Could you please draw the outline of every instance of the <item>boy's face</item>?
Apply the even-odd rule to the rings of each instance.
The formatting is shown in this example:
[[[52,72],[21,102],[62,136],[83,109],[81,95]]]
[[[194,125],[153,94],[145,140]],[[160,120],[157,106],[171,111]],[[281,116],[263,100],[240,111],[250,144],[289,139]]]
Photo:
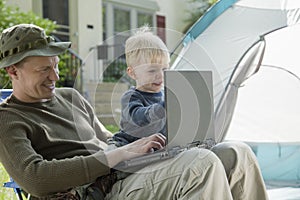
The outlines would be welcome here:
[[[128,67],[127,72],[130,77],[136,81],[136,88],[141,91],[154,93],[158,92],[162,89],[163,85],[164,77],[164,70],[168,69],[170,65],[166,64],[153,64],[149,63],[151,64],[146,64],[140,65],[133,67]]]

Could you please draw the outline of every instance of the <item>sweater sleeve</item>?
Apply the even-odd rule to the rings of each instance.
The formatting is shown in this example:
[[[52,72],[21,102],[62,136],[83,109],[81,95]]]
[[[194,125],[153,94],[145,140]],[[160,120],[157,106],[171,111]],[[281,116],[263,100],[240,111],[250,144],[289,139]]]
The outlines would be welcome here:
[[[121,100],[122,108],[122,117],[126,118],[127,121],[131,121],[137,125],[138,126],[144,126],[155,121],[160,120],[164,117],[165,117],[165,110],[163,102],[150,104],[145,105],[145,102],[143,101],[143,97],[138,94],[138,93],[133,92],[129,92],[124,94]]]
[[[151,135],[151,134],[156,133],[163,129],[165,120],[165,110],[163,102],[153,103],[145,101],[144,97],[139,94],[140,93],[134,92],[130,90],[122,96],[121,102],[122,110],[120,124],[121,128],[126,132],[134,136],[139,138]]]
[[[58,104],[63,106],[57,108],[58,115],[32,107],[24,108],[29,109],[21,111],[17,108],[12,109],[2,104],[0,111],[0,161],[10,176],[27,192],[34,196],[39,197],[46,196],[58,192],[64,191],[68,189],[95,181],[97,177],[110,173],[110,169],[107,165],[107,160],[103,151],[100,146],[102,141],[106,141],[106,138],[110,136],[110,132],[94,117],[93,110],[88,103],[83,102],[81,96],[66,95]],[[71,116],[78,116],[80,112],[81,116],[79,125],[75,126]],[[76,99],[80,101],[75,107],[70,107],[71,103],[66,103]],[[79,108],[80,105],[85,106],[90,112],[84,111],[83,107]],[[97,140],[93,132],[96,132],[97,137],[102,139]],[[69,108],[74,110],[70,112],[65,108]],[[30,111],[33,115],[27,115]],[[82,133],[80,137],[75,135]],[[51,128],[54,124],[56,128]],[[36,115],[34,113],[41,113]]]
[[[26,191],[34,196],[45,196],[57,192],[66,190],[73,187],[89,183],[93,181],[98,177],[108,173],[111,170],[107,166],[107,160],[102,150],[91,155],[70,157],[71,158],[46,160],[43,156],[37,153],[31,143],[27,136],[28,132],[32,131],[30,126],[23,119],[17,118],[9,113],[4,112],[0,112],[0,118],[1,122],[0,127],[0,160],[10,176]]]

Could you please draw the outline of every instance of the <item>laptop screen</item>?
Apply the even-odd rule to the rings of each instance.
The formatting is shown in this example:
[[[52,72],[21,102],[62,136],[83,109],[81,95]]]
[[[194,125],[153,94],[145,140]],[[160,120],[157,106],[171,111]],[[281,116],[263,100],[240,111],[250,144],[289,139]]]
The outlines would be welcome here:
[[[197,141],[202,141],[206,139],[215,139],[214,126],[213,86],[212,81],[212,71],[184,70],[166,70],[164,76],[164,89],[165,95],[166,117],[167,139],[167,147],[171,148],[175,146],[185,146],[190,143]]]

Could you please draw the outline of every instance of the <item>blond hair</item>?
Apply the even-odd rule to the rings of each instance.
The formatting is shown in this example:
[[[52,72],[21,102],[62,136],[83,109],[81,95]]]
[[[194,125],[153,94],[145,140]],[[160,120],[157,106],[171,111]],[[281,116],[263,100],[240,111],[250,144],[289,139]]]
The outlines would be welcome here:
[[[129,66],[133,67],[141,64],[150,63],[158,63],[169,64],[170,60],[170,57],[168,49],[165,44],[158,36],[153,34],[148,26],[143,26],[138,29],[134,35],[130,37],[126,40],[125,48],[126,60],[128,68]]]

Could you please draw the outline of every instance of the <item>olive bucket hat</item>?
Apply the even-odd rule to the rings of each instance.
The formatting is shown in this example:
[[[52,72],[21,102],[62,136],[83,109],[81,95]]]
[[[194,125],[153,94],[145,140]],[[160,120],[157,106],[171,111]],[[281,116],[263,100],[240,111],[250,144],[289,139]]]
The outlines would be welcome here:
[[[0,36],[0,68],[4,68],[17,63],[24,59],[25,57],[32,56],[55,56],[63,53],[67,49],[71,47],[71,42],[57,42],[51,37],[46,35],[45,31],[41,27],[31,24],[21,24],[10,27],[4,30]]]

